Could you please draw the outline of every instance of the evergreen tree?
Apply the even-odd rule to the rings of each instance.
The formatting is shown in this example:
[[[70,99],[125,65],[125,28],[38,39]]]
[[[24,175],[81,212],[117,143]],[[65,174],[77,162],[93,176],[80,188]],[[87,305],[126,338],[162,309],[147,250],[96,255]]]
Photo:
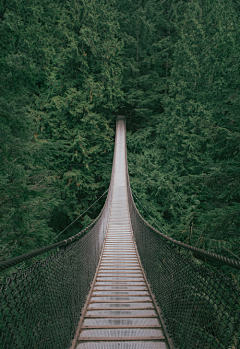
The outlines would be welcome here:
[[[174,10],[175,27],[178,39],[174,45],[171,73],[168,82],[168,94],[162,94],[162,104],[164,112],[159,115],[155,140],[149,148],[146,141],[135,163],[133,186],[146,207],[146,202],[151,199],[151,211],[169,235],[188,243],[233,257],[238,254],[239,200],[239,153],[238,149],[239,129],[239,118],[237,113],[239,101],[239,42],[239,21],[232,2],[227,4],[223,1],[195,1],[184,4],[185,10],[177,5]],[[139,138],[137,131],[129,140],[130,145]],[[137,184],[142,180],[142,186]]]
[[[47,223],[49,219],[49,211],[56,204],[54,198],[51,198],[51,188],[46,180],[46,174],[44,170],[44,163],[40,147],[36,143],[34,138],[35,126],[31,114],[31,106],[34,101],[34,95],[38,93],[41,82],[41,75],[31,52],[29,33],[35,29],[33,14],[37,9],[37,4],[33,2],[31,7],[26,5],[24,1],[13,1],[1,2],[0,16],[1,20],[0,25],[0,48],[0,87],[1,91],[0,102],[0,134],[1,150],[0,173],[1,213],[0,226],[1,236],[0,256],[2,260],[50,243],[52,236],[52,231]]]
[[[112,2],[85,2],[43,1],[35,0],[29,4],[12,0],[1,4],[1,101],[1,175],[1,242],[2,258],[4,259],[53,242],[53,230],[58,233],[107,189],[110,180],[113,145],[114,114],[122,97],[121,86],[121,61],[118,56],[123,44],[115,37],[118,27]],[[81,223],[67,232],[67,236],[76,232],[83,227]],[[97,215],[103,202],[91,213],[93,219]],[[84,226],[91,218],[87,217]]]

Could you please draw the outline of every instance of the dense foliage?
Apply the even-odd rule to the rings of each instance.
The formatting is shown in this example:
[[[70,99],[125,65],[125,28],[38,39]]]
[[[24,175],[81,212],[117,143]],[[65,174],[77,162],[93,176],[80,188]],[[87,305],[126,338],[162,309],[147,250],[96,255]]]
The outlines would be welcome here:
[[[235,258],[239,258],[239,215],[240,211],[239,162],[240,121],[239,116],[239,59],[240,55],[239,38],[239,19],[234,3],[222,1],[193,1],[173,4],[168,13],[172,26],[163,38],[156,42],[155,47],[161,47],[161,64],[171,68],[170,76],[166,74],[166,90],[160,95],[162,111],[156,115],[153,102],[148,109],[149,117],[145,119],[138,108],[142,103],[142,97],[135,101],[134,117],[138,119],[138,130],[129,135],[130,162],[135,164],[130,167],[133,178],[133,188],[140,200],[167,234],[187,243]],[[162,80],[157,79],[159,88]],[[150,113],[155,114],[153,120]]]
[[[45,1],[35,0],[31,2],[10,0],[1,3],[1,116],[1,194],[1,259],[8,258],[55,241],[54,237],[106,190],[110,179],[114,136],[114,118],[119,102],[124,99],[121,87],[121,62],[118,58],[123,43],[117,37],[118,24],[115,13],[110,2],[100,1],[85,2]],[[90,217],[86,215],[84,224],[78,222],[74,226],[74,233],[95,217],[102,205],[103,201],[95,205]],[[67,236],[72,235],[72,231],[68,229]]]
[[[139,206],[145,217],[153,223],[153,218],[167,234],[187,243],[239,259],[240,167],[239,163],[240,132],[239,101],[240,78],[239,3],[233,0],[158,1],[154,0],[92,1],[34,0],[30,3],[23,0],[4,0],[0,6],[0,86],[1,90],[0,103],[1,160],[0,186],[1,216],[0,231],[0,256],[2,260],[53,242],[56,236],[106,190],[110,179],[114,140],[115,116],[119,113],[127,116],[129,169],[133,191],[149,212],[152,218]],[[86,216],[61,235],[61,239],[75,233],[95,217],[103,203],[101,199]]]

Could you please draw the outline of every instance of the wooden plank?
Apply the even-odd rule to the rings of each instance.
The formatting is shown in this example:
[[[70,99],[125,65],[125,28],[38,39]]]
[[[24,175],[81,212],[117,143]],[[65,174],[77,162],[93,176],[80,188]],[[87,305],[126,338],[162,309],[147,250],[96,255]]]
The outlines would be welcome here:
[[[114,246],[115,248],[117,243],[117,247],[120,247],[125,246],[123,247],[129,246],[129,249],[131,246],[131,248],[133,247],[133,243],[132,240],[127,241],[123,243],[122,242],[117,240],[115,241],[114,241],[110,240],[112,241],[107,241],[104,250],[107,247],[111,247]]]
[[[124,318],[122,319],[129,318],[158,318],[157,314],[151,315],[94,315],[86,314],[84,318],[99,318],[97,319],[106,318],[112,318],[110,319],[117,318],[119,319]],[[129,311],[129,308],[128,309]]]
[[[118,281],[121,282],[142,282],[142,281],[144,282],[143,276],[137,276],[134,278],[132,277],[134,276],[117,276],[115,275],[114,277],[120,279],[118,280],[112,280],[114,282]],[[100,278],[107,282],[110,281],[112,281],[108,279],[106,275],[104,276],[100,276]],[[134,280],[132,279],[141,279],[143,280]],[[98,276],[97,281],[100,281]],[[112,275],[110,278],[113,279],[113,277]],[[123,279],[125,278],[125,280],[121,280]]]
[[[135,269],[125,268],[126,269],[118,268],[110,268],[108,269],[104,268],[100,268],[99,270],[99,274],[114,274],[115,276],[116,272],[118,274],[124,274],[122,273],[129,274],[141,274],[142,276],[142,271],[139,267],[139,269]]]
[[[109,261],[113,261],[120,262],[121,260],[121,263],[126,263],[131,262],[131,263],[135,262],[134,263],[138,262],[137,258],[134,257],[134,258],[125,257],[124,255],[122,256],[114,255],[111,257],[104,257],[103,255],[103,259],[102,264],[107,262]]]
[[[165,341],[165,337],[164,336],[160,336],[138,337],[109,337],[87,337],[83,336],[82,338],[81,335],[78,339],[78,341],[117,341]]]
[[[123,272],[122,271],[124,272],[129,270],[130,271],[141,272],[141,268],[139,267],[123,268],[108,267],[110,268],[103,267],[105,268],[101,267],[100,267],[99,271],[116,271],[121,272],[119,271]]]
[[[137,295],[131,294],[108,294],[110,293],[103,295],[105,294],[99,294],[99,295],[94,293],[94,292],[93,290],[92,297],[149,297],[150,295],[150,293],[142,295],[140,294],[135,294]],[[136,291],[135,289],[134,291]]]
[[[124,238],[124,242],[123,240],[112,241],[111,238],[109,242],[107,238],[106,240],[104,249],[105,248],[109,246],[116,246],[116,242],[118,243],[117,247],[119,247],[120,245],[120,247],[124,245],[124,246],[128,245],[126,246],[133,246],[134,244],[133,245],[133,240],[131,239],[130,238],[127,242]]]
[[[109,254],[108,256],[110,257],[103,256],[102,264],[108,262],[106,263],[110,263],[108,261],[110,260],[119,261],[117,262],[121,261],[123,263],[131,262],[132,263],[137,263],[138,265],[138,259],[136,257],[132,258],[134,257],[126,257],[126,254],[121,255],[117,255],[115,254],[111,256]],[[135,256],[135,254],[133,255]]]
[[[102,292],[107,291],[107,292],[110,291],[120,291],[118,292],[125,291],[148,291],[148,289],[147,288],[135,289],[110,289],[112,288],[106,289],[95,289],[95,287],[102,287],[100,286],[94,286],[94,291],[92,292],[100,291],[104,291]],[[108,284],[107,286],[109,286]]]
[[[154,306],[150,306],[148,307],[107,307],[89,308],[88,306],[87,310],[90,311],[107,310],[130,310],[128,311],[137,310],[153,310],[155,309]]]
[[[98,274],[98,278],[101,277],[101,278],[108,277],[116,277],[121,278],[119,277],[128,278],[140,278],[142,277],[142,273],[140,273],[140,275],[136,275],[135,276],[136,272],[128,273],[126,271],[125,275],[120,276],[122,275],[119,274],[125,274],[122,272],[117,272],[113,274],[105,273],[100,273]],[[138,271],[137,274],[139,274],[139,273]],[[116,275],[117,274],[119,275]],[[128,276],[129,275],[131,276]]]
[[[117,250],[118,252],[118,250],[116,247],[115,249],[111,248],[104,248],[104,252],[115,252],[115,254]],[[132,248],[128,248],[124,249],[126,248],[122,249],[124,248],[121,249],[121,253],[126,252],[133,252],[134,250],[133,246]]]
[[[123,273],[132,274],[141,274],[142,276],[142,270],[140,268],[136,269],[131,269],[135,267],[123,268],[120,264],[118,269],[113,267],[108,269],[104,267],[105,268],[101,267],[99,270],[99,273],[104,273],[113,274],[117,273],[119,274]]]
[[[138,277],[139,279],[143,279],[141,280],[135,280],[131,278],[133,277],[129,277],[129,278],[124,279],[126,280],[112,280],[112,282],[130,282],[134,283],[139,282],[144,282],[144,281],[143,277]],[[108,280],[106,277],[106,276],[100,278],[103,279],[102,282],[104,281],[105,282],[111,282],[111,280]],[[97,282],[101,282],[101,280],[97,279]],[[120,278],[122,279],[121,277],[117,277],[120,279]]]
[[[161,326],[159,325],[121,325],[115,326],[111,325],[107,325],[89,326],[85,326],[87,325],[83,326],[82,325],[81,329],[132,329],[132,328],[134,329],[139,328],[137,329],[142,329],[146,328],[151,329],[161,329]]]
[[[110,256],[134,256],[136,259],[136,253],[134,253],[130,251],[124,252],[120,251],[116,252],[117,251],[111,251],[111,253],[107,253],[105,252],[104,251],[103,256],[105,255]]]
[[[111,284],[109,285],[109,283],[107,284],[100,284],[102,285],[95,284],[94,288],[95,287],[102,286],[128,286],[127,284],[121,284],[123,285],[119,284]],[[134,281],[133,284],[135,285],[128,285],[131,286],[136,286],[140,285],[138,286],[143,286],[143,282],[141,280],[141,284],[136,284],[140,281]],[[99,282],[101,282],[100,280]]]
[[[137,300],[126,300],[128,301],[120,300],[116,301],[110,300],[95,300],[97,301],[92,300],[92,297],[89,303],[89,304],[94,303],[120,303],[118,304],[125,303],[152,303],[151,300],[145,300],[141,301]],[[112,297],[112,295],[107,295],[108,297]],[[130,297],[126,295],[125,295],[125,297]],[[132,297],[136,297],[134,296],[132,295]],[[97,297],[99,296],[95,296],[93,297]],[[105,295],[104,297],[106,297]],[[144,297],[143,295],[142,297]],[[147,295],[146,297],[148,297]]]

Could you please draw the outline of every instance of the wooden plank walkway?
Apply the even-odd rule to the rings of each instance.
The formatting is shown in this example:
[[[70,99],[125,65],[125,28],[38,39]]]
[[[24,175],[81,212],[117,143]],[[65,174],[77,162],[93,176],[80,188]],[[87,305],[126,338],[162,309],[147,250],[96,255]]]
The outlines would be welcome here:
[[[168,348],[149,289],[141,265],[132,233],[127,198],[125,163],[125,130],[124,119],[117,122],[117,136],[115,154],[115,168],[113,194],[111,205],[111,209],[106,237],[102,254],[95,280],[86,304],[80,330],[78,334],[78,339],[75,348],[80,349],[102,349],[108,348],[119,349],[127,348],[166,349]]]

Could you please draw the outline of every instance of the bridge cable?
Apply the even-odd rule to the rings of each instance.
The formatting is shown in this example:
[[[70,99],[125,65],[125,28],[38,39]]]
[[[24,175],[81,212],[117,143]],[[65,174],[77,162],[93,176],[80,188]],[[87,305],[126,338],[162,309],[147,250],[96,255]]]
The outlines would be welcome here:
[[[63,247],[67,245],[72,243],[76,239],[81,238],[96,222],[101,214],[100,212],[100,215],[84,229],[75,235],[69,238],[41,248],[25,253],[25,254],[2,261],[0,261],[0,271],[2,271],[17,264],[21,262],[24,262],[32,258],[57,248]],[[103,197],[110,188],[108,188],[90,207],[72,222],[69,226],[71,225],[86,212],[99,200]],[[63,231],[67,229],[69,227],[66,227]]]
[[[189,250],[193,252],[197,255],[203,256],[204,258],[217,261],[224,265],[224,264],[237,269],[240,270],[240,261],[226,257],[222,255],[217,254],[214,252],[212,252],[189,245],[177,240],[172,238],[165,234],[162,230],[158,230],[150,225],[141,215],[138,211],[137,211],[139,215],[145,224],[156,233],[161,235],[163,238],[177,246]],[[133,202],[135,206],[134,199],[133,201]],[[135,208],[137,210],[136,205]],[[136,197],[133,193],[132,194]]]
[[[149,216],[158,228],[159,230],[160,231],[166,235],[168,235],[161,229],[163,228],[160,228],[158,224],[157,224],[155,220],[150,214],[147,210],[141,203],[137,197],[133,192],[131,188],[131,190],[133,195],[144,210]]]
[[[81,217],[96,203],[108,192],[109,188],[90,206],[81,214],[73,221],[65,228],[53,239],[55,239],[59,236],[65,231],[74,223]]]

